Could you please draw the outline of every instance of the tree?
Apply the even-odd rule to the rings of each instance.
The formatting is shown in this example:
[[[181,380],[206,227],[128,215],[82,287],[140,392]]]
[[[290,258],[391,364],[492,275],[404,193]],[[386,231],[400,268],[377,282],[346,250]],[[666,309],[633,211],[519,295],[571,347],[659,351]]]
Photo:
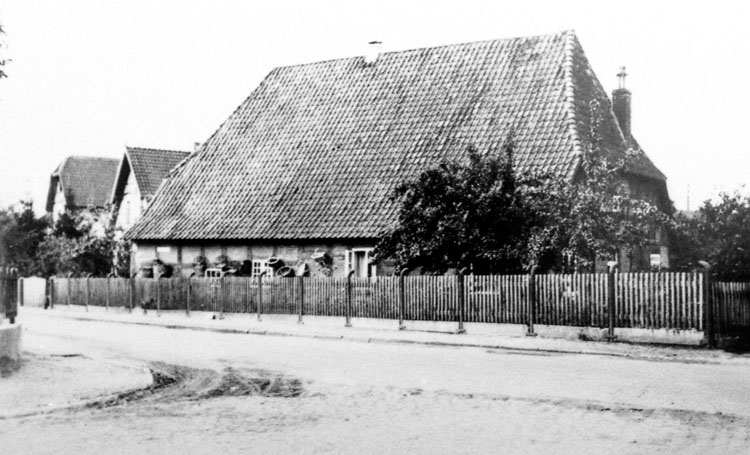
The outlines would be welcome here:
[[[679,215],[674,226],[669,233],[673,255],[672,260],[674,267],[684,270],[697,268],[697,260],[704,260],[710,263],[716,278],[725,281],[750,281],[750,198],[736,192],[732,194],[721,193],[717,202],[706,200],[694,217]]]
[[[18,268],[21,275],[32,275],[38,272],[36,257],[38,248],[45,236],[48,228],[48,224],[44,217],[37,218],[34,213],[32,201],[20,201],[21,210],[17,211],[12,209],[4,215],[2,227],[0,227],[0,242],[3,246],[5,260],[8,265]]]
[[[382,235],[376,249],[377,258],[393,257],[399,266],[420,267],[429,272],[443,272],[450,268],[469,267],[477,273],[499,273],[518,272],[534,264],[546,269],[568,271],[591,268],[597,258],[610,258],[623,251],[629,255],[649,242],[653,230],[669,223],[669,218],[653,204],[632,196],[624,183],[628,157],[617,161],[609,160],[599,146],[598,129],[598,104],[592,103],[592,142],[582,155],[582,178],[575,182],[553,175],[533,173],[516,175],[512,165],[514,144],[512,133],[505,141],[500,154],[490,151],[484,155],[469,147],[465,162],[445,161],[397,187],[392,199],[400,202],[397,225]]]
[[[516,271],[522,267],[522,256],[517,246],[523,243],[525,217],[523,203],[516,189],[516,180],[512,167],[513,142],[511,137],[502,145],[501,154],[492,151],[482,154],[470,146],[465,161],[445,160],[434,168],[425,171],[412,181],[405,182],[397,187],[391,198],[400,202],[398,224],[381,237],[376,248],[376,258],[394,257],[399,266],[411,268],[420,267],[425,271],[442,273],[451,268],[469,267],[479,273]]]
[[[68,213],[60,217],[53,230],[40,245],[38,257],[38,267],[45,276],[57,275],[64,276],[69,274],[84,275],[105,276],[114,271],[127,276],[130,262],[129,243],[119,240],[113,228],[104,215],[107,211],[89,209],[72,214]]]
[[[590,134],[591,140],[581,156],[581,178],[572,183],[561,177],[552,175],[529,175],[522,189],[526,192],[531,214],[534,218],[528,237],[527,263],[540,265],[544,269],[554,269],[562,271],[590,270],[597,259],[612,258],[624,252],[632,262],[634,251],[644,247],[650,240],[652,232],[670,224],[670,218],[654,204],[631,195],[627,184],[626,173],[629,163],[639,152],[630,152],[620,159],[609,158],[602,149],[599,132],[602,115],[599,103],[593,100],[590,105],[591,119]]]
[[[552,268],[563,271],[571,271],[577,269],[590,269],[596,259],[613,257],[622,252],[631,257],[636,250],[645,247],[651,238],[654,230],[670,224],[669,217],[655,205],[630,195],[628,187],[623,184],[627,160],[613,162],[606,159],[598,149],[592,148],[584,153],[582,162],[583,178],[578,182],[572,184],[559,177],[547,176],[528,178],[524,188],[534,217],[529,238],[528,262],[538,264],[545,269]]]
[[[58,237],[60,236],[68,238],[79,238],[84,235],[84,233],[80,221],[67,212],[61,214],[54,225],[53,234]]]
[[[677,271],[691,271],[699,267],[699,261],[708,259],[705,252],[709,250],[704,246],[704,241],[701,237],[702,223],[697,213],[695,216],[681,212],[677,212],[673,217],[673,221],[667,230],[667,235],[669,240],[670,260],[670,269]]]

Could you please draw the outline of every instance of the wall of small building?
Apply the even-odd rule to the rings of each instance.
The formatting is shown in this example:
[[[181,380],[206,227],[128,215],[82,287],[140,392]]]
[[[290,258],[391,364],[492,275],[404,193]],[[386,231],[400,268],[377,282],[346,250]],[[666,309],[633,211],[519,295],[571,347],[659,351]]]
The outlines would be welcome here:
[[[634,248],[630,255],[625,251],[621,252],[619,259],[621,264],[620,270],[627,272],[666,270],[669,268],[669,257],[668,240],[663,227],[655,227],[648,244],[642,248]],[[635,176],[628,176],[627,181],[628,192],[632,197],[643,200],[657,207],[666,213],[668,213],[670,201],[663,181]]]
[[[57,222],[62,214],[66,213],[66,206],[67,202],[61,185],[58,181],[57,188],[55,194],[54,203],[52,213],[52,220],[53,224]]]
[[[143,202],[133,173],[131,172],[128,178],[119,207],[118,215],[115,224],[116,229],[125,231],[131,227],[140,216],[143,210]]]
[[[347,262],[347,252],[353,249],[370,249],[374,247],[374,240],[348,243],[341,242],[325,243],[286,244],[254,243],[247,244],[235,243],[204,243],[132,242],[131,273],[135,274],[144,267],[149,267],[157,259],[173,267],[175,276],[189,277],[194,271],[193,264],[198,255],[206,259],[208,268],[216,266],[220,256],[227,256],[229,261],[239,263],[256,260],[266,261],[272,257],[277,257],[289,266],[295,266],[306,262],[311,276],[324,276],[324,267],[312,259],[312,255],[318,252],[326,252],[332,258],[332,276],[343,277],[348,273]],[[390,261],[374,265],[375,273],[379,276],[393,275],[396,271],[394,264]]]

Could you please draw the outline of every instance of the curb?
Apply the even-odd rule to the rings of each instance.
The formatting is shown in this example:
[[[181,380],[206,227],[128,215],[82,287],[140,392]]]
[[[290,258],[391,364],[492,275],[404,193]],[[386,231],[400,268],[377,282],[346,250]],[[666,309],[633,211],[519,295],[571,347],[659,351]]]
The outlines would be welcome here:
[[[682,363],[717,364],[726,364],[727,359],[707,358],[683,358],[674,353],[667,355],[626,352],[569,349],[540,348],[534,347],[510,346],[494,343],[480,343],[452,342],[429,340],[414,340],[399,338],[347,335],[329,335],[317,333],[297,333],[288,331],[202,327],[177,324],[163,324],[146,321],[127,321],[59,313],[51,313],[55,317],[62,317],[74,320],[157,327],[175,330],[185,330],[231,334],[244,334],[264,336],[289,337],[329,340],[342,340],[366,343],[416,345],[442,347],[471,348],[516,352],[582,355],[591,355],[649,361],[664,361]],[[660,345],[660,349],[684,349],[684,347]],[[635,343],[626,343],[632,346],[641,346]],[[697,351],[694,347],[691,351]],[[642,345],[648,347],[651,345]]]

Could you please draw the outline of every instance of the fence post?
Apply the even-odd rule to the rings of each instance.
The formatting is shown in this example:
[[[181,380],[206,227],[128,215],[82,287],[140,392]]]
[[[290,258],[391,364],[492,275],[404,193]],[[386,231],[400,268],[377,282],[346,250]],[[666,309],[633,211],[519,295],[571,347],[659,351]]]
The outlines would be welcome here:
[[[55,292],[54,294],[55,286],[54,277],[50,277],[48,281],[49,285],[49,296],[48,294],[49,302],[49,307],[50,309],[54,309]]]
[[[405,268],[400,271],[399,276],[398,286],[399,308],[399,330],[406,330],[406,327],[404,323],[405,311],[405,294],[404,283],[406,274],[408,274],[408,270],[409,269]]]
[[[24,280],[23,278],[19,278],[18,280],[17,278],[17,285],[16,305],[19,306],[24,306]]]
[[[457,279],[458,303],[459,308],[458,309],[458,325],[457,334],[462,334],[467,333],[464,326],[465,318],[465,294],[464,290],[465,286],[464,279],[465,281],[465,275],[468,269],[464,267],[458,271]]]
[[[7,281],[2,282],[3,292],[11,292],[11,295],[4,299],[6,302],[1,302],[6,313],[5,315],[9,320],[10,324],[15,324],[15,319],[17,315],[18,309],[19,292],[18,285],[22,280],[18,278],[18,271],[14,268],[6,268],[6,273],[4,277]],[[15,287],[13,284],[14,280],[16,282]]]
[[[699,263],[703,268],[704,290],[704,302],[705,308],[704,312],[705,318],[704,331],[707,347],[712,348],[716,348],[716,330],[714,318],[713,298],[711,286],[711,277],[710,275],[711,267],[709,263],[705,261],[699,261]]]
[[[222,320],[224,319],[224,304],[226,293],[224,276],[222,272],[219,278],[219,308],[220,310],[219,319]]]
[[[85,303],[87,313],[89,311],[90,297],[90,279],[91,273],[90,273],[86,275],[86,290]]]
[[[534,329],[535,320],[536,320],[537,303],[536,280],[536,276],[539,266],[535,264],[529,267],[528,288],[528,300],[529,304],[528,315],[528,326],[526,336],[532,337],[537,336]]]
[[[608,267],[608,281],[607,285],[608,289],[607,297],[608,307],[608,331],[606,337],[609,342],[613,341],[617,338],[614,333],[616,308],[615,303],[615,275],[619,265],[616,261],[610,261],[607,263]]]
[[[188,276],[187,281],[187,285],[186,306],[186,316],[190,318],[190,302],[191,294],[192,278]]]
[[[71,300],[71,296],[72,292],[71,287],[71,275],[69,272],[67,279],[67,295],[66,302],[67,306],[70,306]]]
[[[128,297],[129,313],[132,313],[133,307],[135,284],[135,277],[130,277],[128,283]]]
[[[352,277],[356,271],[351,270],[347,273],[346,294],[347,303],[346,308],[346,320],[345,327],[352,327],[351,321],[352,307],[353,302],[352,287]]]
[[[298,324],[303,324],[303,320],[304,298],[304,290],[303,277],[299,276],[297,280],[298,286]]]
[[[160,282],[161,274],[156,274],[155,279],[157,290],[156,308],[157,316],[161,315],[160,311],[161,303],[161,287]]]
[[[110,310],[109,309],[110,301],[110,275],[108,275],[106,279],[107,279],[106,284],[105,303],[106,311]]]
[[[258,275],[258,291],[257,314],[257,320],[261,322],[262,306],[263,295],[262,292],[262,278],[266,275],[266,271],[264,271]]]

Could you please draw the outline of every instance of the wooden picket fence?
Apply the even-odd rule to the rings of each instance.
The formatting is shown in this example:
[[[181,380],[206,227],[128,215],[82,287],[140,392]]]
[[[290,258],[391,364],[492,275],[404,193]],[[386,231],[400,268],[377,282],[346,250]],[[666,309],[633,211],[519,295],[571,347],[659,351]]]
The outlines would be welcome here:
[[[717,332],[721,334],[734,335],[748,331],[750,327],[750,283],[726,282],[713,283],[711,287],[712,296],[714,303],[714,318],[717,328]]]
[[[569,274],[539,275],[531,279],[529,275],[487,276],[423,276],[360,278],[297,277],[293,278],[250,278],[246,277],[146,279],[106,278],[54,278],[50,286],[53,306],[61,304],[190,311],[206,311],[218,313],[245,313],[304,315],[412,320],[525,324],[529,322],[533,290],[535,324],[589,327],[608,327],[610,314],[608,292],[615,295],[612,326],[622,328],[703,330],[705,323],[705,299],[708,294],[715,303],[713,312],[718,330],[733,331],[750,329],[750,283],[713,283],[710,294],[704,291],[705,276],[700,273],[617,273],[612,275],[604,274]]]

